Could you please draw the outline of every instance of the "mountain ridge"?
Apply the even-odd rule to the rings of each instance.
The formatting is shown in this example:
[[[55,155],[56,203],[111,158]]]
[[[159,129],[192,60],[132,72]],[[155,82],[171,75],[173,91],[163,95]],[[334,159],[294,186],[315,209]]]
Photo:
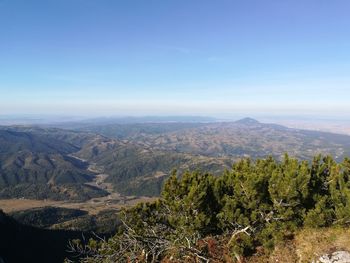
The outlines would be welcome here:
[[[230,168],[233,162],[243,158],[262,158],[269,155],[279,159],[287,152],[298,158],[308,160],[317,154],[332,155],[339,161],[350,154],[350,136],[322,132],[293,129],[278,125],[262,123],[252,118],[244,118],[235,122],[185,123],[148,123],[95,125],[74,130],[42,127],[9,127],[0,129],[3,138],[17,136],[14,145],[7,143],[12,140],[0,139],[0,148],[4,151],[0,156],[0,196],[7,198],[11,196],[19,197],[25,185],[21,187],[15,184],[41,183],[41,188],[46,190],[39,196],[51,196],[43,194],[54,190],[61,194],[62,198],[67,198],[62,192],[66,187],[72,199],[82,186],[87,192],[91,191],[92,196],[96,196],[98,189],[87,188],[86,183],[91,183],[98,173],[104,173],[105,182],[113,185],[114,189],[122,194],[133,195],[158,195],[164,181],[174,168],[180,171],[196,169],[203,169],[215,174],[221,174],[224,169]],[[11,185],[11,189],[3,190]],[[107,195],[105,191],[100,195]]]
[[[253,118],[249,117],[245,117],[245,118],[240,119],[236,121],[235,122],[235,123],[248,125],[253,124],[259,124],[261,123],[257,120]]]

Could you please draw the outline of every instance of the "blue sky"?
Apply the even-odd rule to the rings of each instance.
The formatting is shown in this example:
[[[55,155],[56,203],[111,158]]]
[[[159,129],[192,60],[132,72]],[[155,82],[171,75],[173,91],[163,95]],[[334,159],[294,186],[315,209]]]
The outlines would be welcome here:
[[[229,116],[238,114],[249,115],[307,115],[350,116],[350,1],[344,0],[195,0],[0,0],[0,114],[22,114],[121,115],[194,115]]]

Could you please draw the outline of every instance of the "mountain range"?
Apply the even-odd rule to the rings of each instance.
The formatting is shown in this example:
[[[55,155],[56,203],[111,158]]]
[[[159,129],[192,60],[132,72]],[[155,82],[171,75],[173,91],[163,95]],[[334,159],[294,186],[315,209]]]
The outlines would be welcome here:
[[[301,159],[310,159],[317,154],[332,155],[339,161],[350,155],[350,136],[316,131],[311,131],[287,128],[281,125],[261,123],[249,117],[235,122],[175,122],[109,123],[85,124],[73,128],[62,126],[60,128],[32,126],[0,126],[0,198],[23,198],[68,200],[87,200],[93,197],[107,196],[109,192],[96,181],[97,175],[104,174],[103,184],[109,184],[116,191],[124,195],[158,195],[165,179],[175,168],[179,171],[201,169],[218,175],[240,158],[263,158],[269,155],[279,159],[286,153]]]

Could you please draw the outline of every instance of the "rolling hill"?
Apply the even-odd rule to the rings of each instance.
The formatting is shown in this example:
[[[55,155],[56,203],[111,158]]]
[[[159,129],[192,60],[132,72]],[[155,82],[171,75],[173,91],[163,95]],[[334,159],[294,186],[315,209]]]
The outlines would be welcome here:
[[[280,125],[262,123],[250,118],[246,118],[235,122],[186,123],[152,124],[148,123],[144,124],[127,124],[121,127],[120,124],[114,125],[85,127],[84,130],[97,133],[111,137],[122,139],[127,139],[136,142],[146,148],[152,148],[152,150],[200,155],[211,157],[225,157],[240,158],[244,157],[259,158],[269,155],[279,158],[286,152],[301,159],[308,159],[317,154],[331,154],[339,161],[350,154],[350,136],[317,131],[301,130],[288,128]]]
[[[75,141],[73,137],[69,137],[69,132],[59,133],[63,137],[58,136],[57,130],[45,130],[38,128],[23,128],[16,127],[12,128],[4,128],[0,129],[0,198],[10,198],[14,197],[18,198],[53,199],[68,199],[85,200],[93,197],[106,195],[106,193],[100,189],[84,185],[84,183],[91,181],[95,174],[87,169],[88,164],[70,156],[70,154],[79,150],[78,144],[73,144]]]
[[[179,171],[199,169],[219,174],[231,166],[233,162],[239,159],[249,157],[253,159],[265,157],[269,155],[279,159],[287,152],[292,156],[302,159],[309,159],[318,154],[331,155],[338,161],[350,155],[350,136],[314,131],[291,129],[279,125],[262,123],[250,118],[246,118],[235,122],[203,122],[113,123],[90,125],[71,130],[60,128],[20,127],[1,127],[0,132],[0,198],[23,197],[41,199],[57,199],[84,200],[109,194],[100,187],[101,183],[108,184],[118,192],[124,195],[144,195],[151,196],[158,195],[165,178],[175,169]],[[103,182],[96,183],[97,174],[104,174]]]

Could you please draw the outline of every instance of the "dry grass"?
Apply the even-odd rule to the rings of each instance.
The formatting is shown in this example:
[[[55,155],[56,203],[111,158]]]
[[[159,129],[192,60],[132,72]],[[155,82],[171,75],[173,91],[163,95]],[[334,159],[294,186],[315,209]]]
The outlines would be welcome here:
[[[258,252],[253,256],[245,260],[246,263],[294,263],[298,262],[298,259],[296,253],[296,249],[293,241],[288,241],[288,242],[278,245],[270,255],[267,251],[262,250],[264,249],[262,248],[258,248]]]
[[[7,213],[35,208],[43,207],[48,206],[57,206],[63,204],[63,202],[62,201],[42,200],[20,199],[3,199],[5,200],[0,200],[0,209]]]
[[[324,254],[331,253],[338,250],[343,250],[350,251],[350,228],[339,228],[334,227],[332,228],[308,229],[301,230],[296,236],[295,241],[296,251],[300,262],[310,262]]]
[[[108,209],[108,210],[113,209],[119,210],[123,207],[130,207],[135,205],[141,202],[151,202],[156,200],[158,198],[140,197],[133,197],[129,196],[125,197],[122,197],[118,195],[110,195],[110,196],[92,199],[85,202],[75,202],[63,201],[43,200],[19,199],[6,199],[0,200],[0,209],[7,213],[24,210],[49,206],[67,208],[78,209],[87,211],[91,215],[97,214],[101,211]]]
[[[340,250],[350,251],[350,228],[332,227],[330,228],[325,228],[313,229],[309,228],[300,230],[295,236],[294,239],[285,243],[278,245],[271,254],[268,253],[261,248],[256,254],[245,261],[247,263],[277,263],[275,262],[284,263],[309,263],[314,261],[322,255],[331,253]]]

